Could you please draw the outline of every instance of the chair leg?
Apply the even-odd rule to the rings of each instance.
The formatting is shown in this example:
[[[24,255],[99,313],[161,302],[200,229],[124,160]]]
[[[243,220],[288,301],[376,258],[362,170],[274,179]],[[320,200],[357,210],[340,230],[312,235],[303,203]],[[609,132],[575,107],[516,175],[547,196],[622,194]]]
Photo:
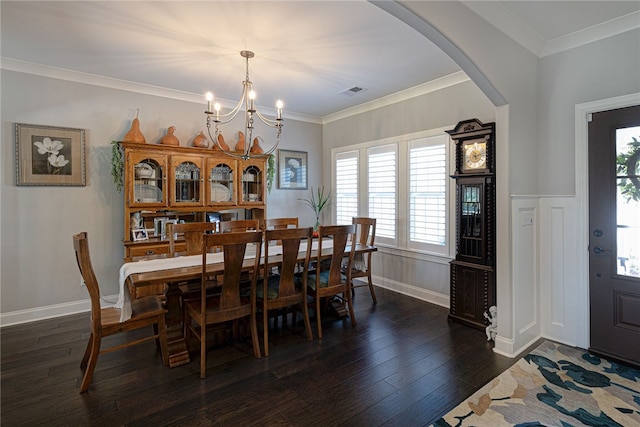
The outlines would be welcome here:
[[[310,324],[309,314],[308,312],[308,308],[306,301],[301,303],[304,320],[306,333],[308,342],[313,340],[313,336]],[[297,310],[293,310],[293,318],[295,318],[295,313],[296,315]]]
[[[263,336],[265,358],[269,356],[268,335],[269,335],[268,328],[268,312],[267,308],[263,305],[262,315],[263,319],[262,318],[263,328]]]
[[[200,379],[204,379],[206,375],[206,322],[203,321],[201,326],[200,337]]]
[[[93,333],[91,333],[86,347],[85,352],[81,361],[80,367],[82,368],[86,367],[90,356],[93,344]]]
[[[153,325],[157,327],[159,337],[158,341],[159,341],[162,358],[164,367],[169,365],[168,357],[167,336],[167,332],[165,318],[164,316],[160,316],[157,324]]]
[[[87,391],[91,382],[92,378],[97,362],[98,357],[100,352],[101,339],[100,337],[96,337],[92,335],[90,356],[87,363],[85,373],[81,385],[80,389],[80,393],[83,393]]]
[[[258,336],[257,329],[257,323],[255,309],[250,316],[250,325],[252,340],[253,349],[255,358],[261,358],[261,354]]]
[[[346,302],[348,307],[349,313],[349,315],[351,319],[352,326],[356,326],[356,321],[353,308],[352,301],[349,290],[348,289],[346,293],[345,291],[346,298]]]
[[[371,275],[371,271],[369,269],[368,276],[368,283],[370,291],[372,298],[374,304],[377,304],[377,300],[373,286]]]
[[[320,310],[320,297],[316,295],[315,299],[316,301],[316,313],[317,323],[318,335],[319,339],[322,339],[322,326]]]

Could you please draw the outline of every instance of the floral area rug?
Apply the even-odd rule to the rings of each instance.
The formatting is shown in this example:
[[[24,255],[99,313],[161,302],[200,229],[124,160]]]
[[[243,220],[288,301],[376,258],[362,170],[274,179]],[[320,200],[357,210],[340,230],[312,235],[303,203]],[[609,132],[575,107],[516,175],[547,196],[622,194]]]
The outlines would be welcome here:
[[[640,426],[640,370],[589,354],[582,350],[546,341],[493,380],[432,425],[436,427],[453,426],[623,426]]]

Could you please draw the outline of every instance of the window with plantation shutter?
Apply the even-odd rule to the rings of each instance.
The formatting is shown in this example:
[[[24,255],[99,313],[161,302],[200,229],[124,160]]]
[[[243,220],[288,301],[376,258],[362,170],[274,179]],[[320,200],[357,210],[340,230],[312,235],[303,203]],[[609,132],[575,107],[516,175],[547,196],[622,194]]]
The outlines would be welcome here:
[[[450,138],[444,128],[430,130],[332,149],[333,168],[332,172],[336,219],[337,224],[349,224],[354,216],[360,216],[376,218],[376,244],[383,248],[395,248],[412,253],[416,259],[441,258],[448,262],[453,255],[450,234],[450,213],[455,200],[451,192],[455,183],[449,177],[453,152]]]
[[[336,220],[336,224],[351,224],[353,217],[358,216],[358,151],[350,151],[337,154],[335,162],[335,198]]]
[[[429,244],[445,248],[446,243],[447,193],[446,143],[447,139],[444,135],[410,141],[408,155],[409,171],[409,190],[408,194],[409,210],[409,246],[425,249],[442,250],[437,248],[428,248]]]
[[[396,183],[397,169],[397,144],[390,144],[382,146],[367,149],[368,155],[368,216],[376,218],[376,238],[387,238],[395,241],[397,239],[396,232],[396,209],[397,187]]]

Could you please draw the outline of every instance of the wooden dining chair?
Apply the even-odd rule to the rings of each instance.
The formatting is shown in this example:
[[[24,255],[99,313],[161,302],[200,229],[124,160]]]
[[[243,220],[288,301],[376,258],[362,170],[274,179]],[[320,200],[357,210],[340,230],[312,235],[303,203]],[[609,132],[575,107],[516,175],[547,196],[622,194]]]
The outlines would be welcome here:
[[[283,217],[281,218],[272,218],[264,220],[264,225],[263,230],[273,229],[281,229],[294,228],[298,228],[298,217]],[[281,244],[278,241],[277,244]]]
[[[201,296],[199,300],[185,300],[184,309],[185,338],[188,343],[192,335],[200,342],[200,377],[205,379],[206,369],[206,331],[208,325],[217,324],[248,317],[254,353],[255,358],[261,357],[256,324],[256,310],[255,301],[256,283],[259,271],[262,237],[262,233],[254,232],[231,232],[207,235],[203,235],[202,260],[202,277]],[[224,271],[221,290],[220,294],[206,297],[207,255],[212,247],[222,247],[224,258]],[[252,261],[248,261],[251,272],[249,296],[244,298],[241,294],[241,278],[248,244],[253,244],[255,249],[255,255]]]
[[[99,355],[155,339],[160,347],[164,366],[168,366],[167,340],[165,318],[167,312],[163,307],[160,298],[156,295],[151,295],[132,300],[132,315],[130,319],[124,322],[120,322],[121,310],[111,307],[102,309],[99,286],[92,265],[86,232],[82,232],[73,236],[73,242],[78,266],[83,280],[89,293],[91,302],[91,334],[81,364],[81,368],[86,368],[80,388],[80,393],[86,392],[90,385]],[[123,332],[127,332],[150,326],[154,328],[154,334],[125,342],[101,350],[102,339]]]
[[[321,301],[327,302],[327,298],[331,297],[340,296],[342,303],[346,304],[352,325],[357,325],[352,304],[351,281],[351,266],[353,262],[355,251],[355,245],[351,244],[349,252],[345,252],[346,247],[349,242],[355,241],[356,225],[342,225],[320,226],[318,230],[318,248],[315,262],[316,266],[314,272],[309,272],[307,280],[308,288],[308,293],[312,296],[315,303],[315,311],[317,322],[318,336],[322,339],[321,307]],[[322,253],[323,241],[325,246],[329,240],[332,242],[331,257],[326,263]],[[342,272],[343,258],[347,258],[345,273]]]
[[[218,224],[210,222],[194,222],[177,224],[171,223],[167,224],[167,233],[169,240],[169,254],[174,257],[178,255],[177,246],[178,248],[176,236],[182,234],[186,247],[186,251],[183,255],[193,255],[202,254],[203,236],[206,233],[214,233],[218,231]],[[192,299],[198,299],[200,296],[200,289],[201,283],[199,279],[194,281],[187,281],[178,285],[181,295],[181,300]],[[207,295],[217,292],[219,285],[217,275],[209,278],[206,283],[207,287]],[[211,248],[211,252],[217,252],[221,248]]]
[[[272,271],[275,266],[279,267],[278,274],[263,274],[263,280],[256,287],[257,306],[262,315],[263,339],[264,354],[269,357],[269,331],[268,322],[269,314],[285,308],[294,307],[303,313],[307,338],[310,342],[313,337],[311,330],[307,302],[307,276],[311,253],[313,228],[288,228],[264,231],[264,271]],[[306,243],[304,266],[303,271],[299,272],[297,267],[300,248],[302,242]],[[274,254],[277,243],[282,249],[281,254]]]
[[[256,231],[260,230],[259,220],[255,219],[236,220],[224,221],[220,222],[220,233],[235,232]]]
[[[377,301],[371,277],[371,265],[372,251],[365,254],[361,253],[355,254],[351,269],[352,289],[352,295],[355,295],[355,288],[368,286],[374,305]],[[376,229],[376,219],[365,217],[353,217],[352,224],[356,225],[356,241],[362,245],[374,246]],[[367,277],[367,283],[355,284],[352,279]]]
[[[180,234],[183,236],[186,247],[185,255],[196,255],[201,253],[203,240],[202,237],[204,233],[215,233],[218,229],[218,224],[214,222],[194,222],[190,223],[182,223],[178,224],[170,223],[167,224],[167,233],[169,240],[169,254],[175,257],[178,252],[176,235]]]
[[[284,217],[280,218],[270,218],[264,220],[264,230],[273,229],[298,228],[298,224],[299,222],[297,217]]]

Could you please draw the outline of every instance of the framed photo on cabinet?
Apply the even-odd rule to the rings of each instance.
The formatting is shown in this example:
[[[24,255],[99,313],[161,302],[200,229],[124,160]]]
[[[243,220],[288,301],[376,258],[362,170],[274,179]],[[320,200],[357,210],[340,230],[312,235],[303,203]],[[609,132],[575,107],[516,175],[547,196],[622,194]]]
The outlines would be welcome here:
[[[278,152],[278,188],[283,189],[307,189],[307,176],[308,172],[307,167],[307,152],[287,150],[280,149]]]
[[[136,230],[132,230],[133,238],[134,241],[137,241],[148,240],[148,233],[146,229],[134,229]]]
[[[16,185],[21,186],[86,186],[85,158],[85,129],[78,129],[50,126],[16,123],[15,128],[16,163]]]

